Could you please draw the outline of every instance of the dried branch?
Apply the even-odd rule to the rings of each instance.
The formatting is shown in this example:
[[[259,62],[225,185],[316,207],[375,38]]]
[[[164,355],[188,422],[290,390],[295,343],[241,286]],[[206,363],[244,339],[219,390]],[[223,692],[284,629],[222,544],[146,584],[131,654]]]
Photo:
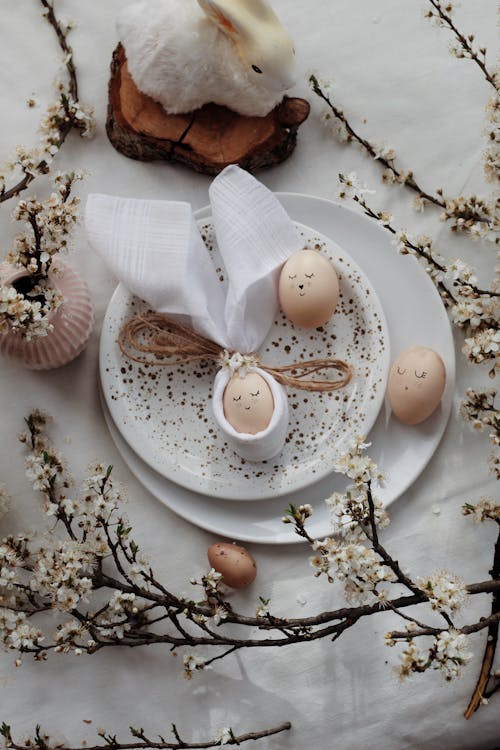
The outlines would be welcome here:
[[[443,2],[439,0],[427,0],[434,10],[430,10],[424,15],[428,18],[437,21],[439,25],[447,27],[454,35],[459,45],[459,48],[452,48],[452,53],[458,57],[470,59],[479,67],[488,83],[498,92],[499,88],[495,74],[489,71],[486,65],[486,57],[487,51],[484,46],[480,47],[477,51],[473,49],[474,35],[472,34],[466,35],[460,32],[452,20],[451,15],[453,8],[453,4],[447,1]]]
[[[424,208],[425,202],[430,203],[443,210],[442,220],[453,220],[452,230],[472,230],[480,234],[484,231],[478,228],[478,224],[484,224],[487,230],[495,228],[495,214],[486,202],[474,195],[467,198],[445,198],[441,187],[434,194],[427,191],[418,184],[412,170],[404,170],[396,166],[396,156],[393,149],[376,146],[356,132],[343,111],[332,101],[332,95],[325,90],[315,75],[310,75],[309,79],[313,92],[326,103],[331,115],[327,112],[323,119],[328,122],[332,114],[339,128],[339,137],[348,142],[356,142],[374,159],[385,169],[383,176],[384,181],[391,184],[396,183],[405,186],[417,195],[413,206],[419,210]]]
[[[143,729],[130,728],[131,735],[136,739],[132,742],[120,742],[115,735],[100,731],[99,736],[103,738],[103,743],[90,746],[86,744],[78,748],[52,741],[49,735],[42,732],[40,726],[37,726],[33,737],[21,742],[16,742],[13,738],[11,728],[4,722],[0,728],[0,734],[5,738],[5,746],[14,750],[73,750],[126,750],[146,750],[150,748],[156,750],[201,750],[208,748],[220,747],[222,745],[240,745],[251,740],[255,741],[290,730],[292,726],[290,722],[284,722],[278,726],[271,728],[239,735],[235,735],[231,727],[225,727],[217,738],[193,742],[188,742],[181,739],[176,725],[172,724],[170,731],[175,736],[176,742],[168,742],[161,736],[154,740],[147,737]]]
[[[376,221],[388,232],[392,235],[399,252],[412,255],[422,262],[427,272],[435,284],[445,305],[449,308],[453,322],[468,334],[464,344],[463,351],[471,362],[478,363],[489,361],[494,362],[490,376],[494,375],[500,341],[500,334],[497,299],[500,295],[500,280],[498,273],[492,280],[491,289],[483,289],[479,287],[472,268],[459,259],[448,263],[434,250],[432,238],[425,236],[414,238],[404,230],[398,230],[392,225],[393,217],[386,211],[377,211],[368,205],[365,195],[371,192],[357,180],[355,173],[349,175],[339,174],[340,189],[338,194],[341,199],[349,198],[362,207],[365,214]]]
[[[55,31],[68,76],[68,82],[58,82],[58,102],[50,106],[40,128],[43,135],[42,147],[30,151],[18,146],[16,157],[9,168],[13,169],[19,166],[24,176],[14,185],[7,189],[5,183],[5,178],[0,174],[0,204],[16,196],[27,188],[37,175],[47,173],[50,169],[50,164],[54,155],[62,146],[70,132],[74,129],[78,130],[82,136],[90,136],[93,130],[92,113],[84,108],[79,101],[77,73],[73,57],[73,51],[68,42],[68,34],[72,28],[70,24],[63,26],[56,16],[52,0],[40,0],[43,10],[42,14]]]
[[[491,617],[487,619],[488,627],[486,645],[479,677],[469,704],[464,714],[466,719],[470,719],[486,697],[487,688],[492,670],[499,634],[500,612],[500,590],[494,593],[492,598]],[[492,570],[490,572],[493,580],[498,580],[500,577],[500,522],[497,521],[499,528],[496,544]]]

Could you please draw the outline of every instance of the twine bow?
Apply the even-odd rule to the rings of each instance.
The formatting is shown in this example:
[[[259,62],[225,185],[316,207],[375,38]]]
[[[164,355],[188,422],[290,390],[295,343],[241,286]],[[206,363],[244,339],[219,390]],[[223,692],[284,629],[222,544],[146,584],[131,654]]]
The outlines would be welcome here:
[[[118,343],[123,354],[128,358],[138,363],[165,366],[174,366],[196,361],[210,361],[221,367],[227,366],[234,371],[241,367],[249,369],[259,367],[276,379],[282,385],[307,391],[333,391],[341,388],[348,384],[352,377],[352,368],[342,360],[325,358],[321,359],[314,359],[288,365],[274,366],[264,364],[256,354],[242,355],[236,352],[231,353],[221,349],[220,345],[198,333],[189,327],[160,313],[149,312],[144,314],[138,314],[126,322],[119,333]],[[340,379],[334,380],[329,379],[311,378],[313,374],[333,369],[341,373]],[[240,359],[242,365],[235,366]]]

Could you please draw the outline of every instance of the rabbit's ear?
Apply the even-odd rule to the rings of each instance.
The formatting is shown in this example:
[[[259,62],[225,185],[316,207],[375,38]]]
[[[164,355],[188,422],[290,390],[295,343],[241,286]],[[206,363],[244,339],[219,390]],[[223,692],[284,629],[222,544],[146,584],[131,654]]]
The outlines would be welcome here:
[[[275,20],[275,15],[267,3],[263,0],[219,0],[198,0],[199,5],[205,13],[220,29],[223,32],[234,39],[248,35],[249,27],[253,22]]]

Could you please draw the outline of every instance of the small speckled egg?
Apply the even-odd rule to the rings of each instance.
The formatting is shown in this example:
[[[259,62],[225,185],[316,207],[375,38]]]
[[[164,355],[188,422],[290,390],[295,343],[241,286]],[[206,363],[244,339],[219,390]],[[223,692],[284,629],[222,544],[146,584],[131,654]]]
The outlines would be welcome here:
[[[442,358],[433,350],[426,347],[414,347],[401,353],[391,366],[388,382],[387,393],[393,412],[400,421],[408,425],[415,425],[427,419],[439,405],[445,387],[446,377],[446,370]]]
[[[245,548],[234,544],[220,542],[210,546],[208,550],[208,559],[211,566],[222,575],[224,583],[233,588],[242,588],[251,584],[254,580],[256,576],[256,564],[253,558]]]
[[[265,430],[271,421],[274,409],[274,399],[269,385],[261,375],[255,372],[251,372],[242,378],[237,373],[230,379],[224,391],[223,402],[224,416],[232,427],[239,433],[256,434]]]
[[[304,249],[291,256],[282,268],[279,280],[279,302],[284,313],[289,320],[296,325],[306,328],[315,328],[324,324],[328,321],[334,312],[337,305],[339,293],[339,285],[337,275],[330,261],[317,250]]]

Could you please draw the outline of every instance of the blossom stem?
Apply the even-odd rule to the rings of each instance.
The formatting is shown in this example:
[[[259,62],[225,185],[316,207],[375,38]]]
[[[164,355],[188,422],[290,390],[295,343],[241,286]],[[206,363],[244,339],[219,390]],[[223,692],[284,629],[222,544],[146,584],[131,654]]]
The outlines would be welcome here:
[[[479,67],[487,80],[496,91],[498,87],[493,76],[486,67],[485,61],[480,59],[478,55],[473,49],[467,38],[461,33],[453,22],[450,15],[447,14],[442,8],[439,0],[428,0],[438,14],[441,19],[454,34],[462,47],[467,54]]]
[[[500,620],[500,611],[491,615],[487,618],[483,618],[476,623],[460,627],[458,630],[462,633],[467,635],[479,632],[485,628],[498,627]],[[414,630],[410,633],[407,631],[390,631],[390,637],[394,639],[401,639],[405,640],[409,637],[413,638],[421,636],[436,636],[443,632],[442,628],[430,627],[425,626],[418,630]]]
[[[78,102],[78,82],[76,69],[73,59],[73,52],[67,41],[68,30],[63,29],[55,14],[54,10],[53,3],[48,0],[40,0],[44,10],[44,16],[55,31],[58,40],[59,46],[64,55],[65,65],[69,76],[68,91],[75,102]],[[8,189],[2,189],[0,192],[0,204],[18,195],[26,189],[35,178],[37,173],[44,173],[48,171],[48,162],[43,158],[36,166],[36,170],[34,174],[30,172],[25,172],[23,177],[19,182]],[[70,116],[67,120],[59,124],[59,139],[58,148],[60,148],[73,128],[75,123]]]
[[[396,167],[395,158],[390,158],[378,153],[374,145],[360,135],[353,127],[342,110],[333,102],[331,97],[324,91],[315,75],[311,73],[309,80],[313,92],[324,101],[333,114],[344,126],[348,134],[348,140],[357,142],[366,152],[382,166],[390,171],[399,183],[404,185],[419,197],[441,209],[446,210],[447,202],[439,189],[435,195],[423,189],[415,180],[413,171],[403,172]],[[470,208],[456,211],[455,218],[462,218],[467,221],[480,222],[490,224],[491,218],[469,207]]]
[[[410,250],[420,257],[424,259],[437,270],[442,272],[446,272],[446,267],[438,261],[422,246],[414,243],[411,240],[407,239],[404,244]],[[394,236],[397,234],[397,230],[389,223],[381,222],[379,214],[368,206],[365,199],[358,196],[353,196],[353,200],[358,203],[363,208],[365,215],[370,217],[381,223],[384,228]],[[466,287],[479,296],[500,297],[500,292],[484,290],[468,282],[462,282],[462,286]],[[441,281],[437,284],[440,289],[446,296],[449,302],[456,303],[457,301],[451,290]]]
[[[488,630],[487,639],[480,672],[473,694],[464,715],[466,719],[471,718],[474,713],[480,706],[485,695],[493,664],[499,635],[500,611],[500,590],[493,592],[491,612],[493,612],[488,620]],[[493,566],[490,572],[493,580],[500,580],[500,523],[497,521],[499,527],[494,556]]]
[[[177,729],[173,732],[177,742],[167,742],[161,736],[157,741],[153,741],[146,737],[143,730],[135,730],[131,727],[131,733],[138,741],[127,743],[118,742],[115,736],[102,734],[104,742],[99,745],[72,748],[65,745],[57,744],[57,750],[109,750],[110,746],[114,750],[140,750],[150,748],[157,750],[181,750],[181,748],[188,750],[201,750],[208,748],[221,747],[221,738],[192,743],[181,741]],[[231,737],[224,741],[226,745],[239,745],[248,741],[258,740],[290,730],[292,725],[287,721],[277,726],[259,731],[246,733],[236,736],[231,732]],[[22,744],[17,742],[13,739],[10,727],[4,724],[1,729],[6,741],[6,747],[16,750],[29,750],[35,747],[51,750],[50,741],[46,742],[39,736],[40,731],[37,727],[35,739]]]

